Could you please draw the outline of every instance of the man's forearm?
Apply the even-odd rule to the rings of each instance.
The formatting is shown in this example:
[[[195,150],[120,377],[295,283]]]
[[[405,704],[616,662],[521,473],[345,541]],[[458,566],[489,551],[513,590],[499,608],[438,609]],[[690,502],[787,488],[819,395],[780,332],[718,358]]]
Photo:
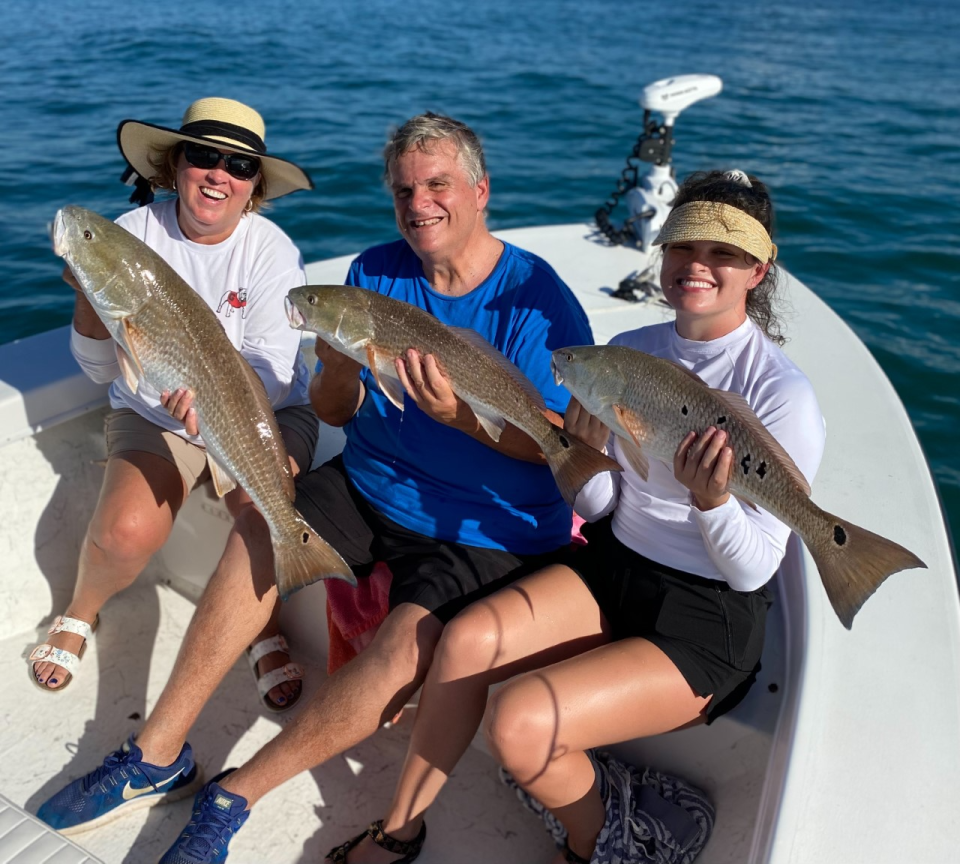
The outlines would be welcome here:
[[[344,374],[335,372],[323,367],[319,373],[311,380],[309,393],[312,406],[319,419],[330,426],[341,427],[347,424],[357,412],[364,397],[364,388],[359,376],[359,370],[356,374],[350,373]]]

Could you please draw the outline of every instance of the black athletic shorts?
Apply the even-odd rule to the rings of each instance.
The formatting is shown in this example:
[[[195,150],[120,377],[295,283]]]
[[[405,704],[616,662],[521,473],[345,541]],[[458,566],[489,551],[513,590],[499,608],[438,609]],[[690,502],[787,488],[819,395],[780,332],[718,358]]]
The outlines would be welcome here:
[[[517,555],[501,550],[484,548],[437,540],[404,528],[376,511],[364,498],[347,476],[341,455],[297,477],[295,506],[314,530],[337,550],[360,579],[368,576],[376,562],[385,561],[393,574],[389,599],[390,610],[402,603],[413,603],[430,611],[445,624],[469,604],[502,588],[519,578],[556,562],[568,550],[567,546],[550,553],[534,555]]]
[[[698,696],[713,695],[707,709],[708,722],[732,709],[745,695],[757,676],[764,639],[766,617],[772,598],[766,586],[751,592],[734,591],[726,582],[698,577],[651,561],[623,544],[612,533],[612,516],[581,528],[588,545],[577,548],[565,563],[577,572],[590,590],[611,627],[613,640],[639,636],[653,642],[671,659]]]

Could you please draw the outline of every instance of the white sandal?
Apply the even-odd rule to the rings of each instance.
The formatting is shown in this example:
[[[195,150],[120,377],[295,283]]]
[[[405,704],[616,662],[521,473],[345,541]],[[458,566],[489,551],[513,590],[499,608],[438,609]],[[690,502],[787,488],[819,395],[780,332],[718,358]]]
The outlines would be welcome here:
[[[69,632],[83,637],[84,641],[77,654],[46,643],[37,645],[27,658],[29,675],[35,686],[47,692],[58,692],[66,688],[79,668],[81,660],[99,622],[99,615],[91,625],[82,620],[66,616],[57,616],[47,634],[52,635],[62,632]],[[60,686],[53,688],[37,680],[34,664],[40,662],[49,662],[66,669],[66,678]]]
[[[258,642],[247,649],[247,657],[261,701],[269,710],[278,713],[288,710],[298,702],[303,690],[302,682],[303,670],[300,665],[292,662],[259,676],[257,672],[257,664],[264,656],[275,652],[290,653],[288,644],[283,635],[278,635]],[[268,695],[270,690],[287,681],[301,681],[301,686],[297,693],[286,700],[285,704],[279,705],[273,702]]]

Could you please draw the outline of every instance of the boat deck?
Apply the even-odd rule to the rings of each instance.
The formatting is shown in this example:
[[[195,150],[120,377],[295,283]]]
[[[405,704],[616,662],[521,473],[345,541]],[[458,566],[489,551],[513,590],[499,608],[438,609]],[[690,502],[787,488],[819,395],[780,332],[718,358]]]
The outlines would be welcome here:
[[[716,830],[697,864],[956,861],[960,832],[951,816],[960,764],[960,611],[953,559],[929,470],[897,395],[861,342],[813,293],[787,278],[789,354],[812,379],[828,424],[827,449],[814,488],[815,502],[903,544],[921,556],[931,569],[895,575],[870,599],[848,633],[830,610],[808,552],[792,541],[779,579],[760,680],[737,710],[712,725],[614,748],[633,761],[677,774],[703,787],[718,806]],[[134,586],[108,603],[78,678],[64,694],[44,694],[30,683],[23,658],[70,599],[78,550],[101,483],[103,389],[88,383],[70,361],[64,330],[0,347],[0,555],[4,576],[0,583],[0,656],[3,777],[0,792],[30,812],[65,782],[91,769],[141,723],[168,677],[197,595],[216,562],[227,527],[222,506],[201,494],[190,496],[169,543]],[[398,724],[267,795],[231,845],[231,862],[313,862],[385,812],[405,752],[413,711]],[[428,816],[430,837],[421,862],[488,862],[536,864],[550,860],[553,848],[541,826],[498,781],[492,759],[472,747]],[[598,343],[626,329],[665,319],[670,312],[655,302],[628,305],[608,295],[639,264],[636,251],[597,244],[583,225],[505,231],[505,238],[546,258],[576,291],[587,310]],[[284,720],[261,708],[245,661],[238,662],[201,716],[189,738],[207,775],[242,762],[279,731]],[[129,816],[75,839],[107,864],[156,861],[189,817],[186,800]],[[325,633],[322,584],[298,592],[285,610],[284,627],[311,691],[322,680]],[[312,283],[341,283],[349,258],[309,265]]]

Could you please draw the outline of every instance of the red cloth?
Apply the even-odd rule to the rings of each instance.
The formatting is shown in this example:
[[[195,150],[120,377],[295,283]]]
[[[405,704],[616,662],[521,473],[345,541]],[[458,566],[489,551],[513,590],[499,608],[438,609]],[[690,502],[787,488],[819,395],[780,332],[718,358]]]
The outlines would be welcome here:
[[[329,645],[327,671],[332,674],[369,645],[389,611],[389,592],[392,576],[388,566],[379,561],[374,567],[369,577],[358,580],[357,586],[353,587],[341,580],[330,580],[326,581],[327,601],[327,619],[329,634]]]

